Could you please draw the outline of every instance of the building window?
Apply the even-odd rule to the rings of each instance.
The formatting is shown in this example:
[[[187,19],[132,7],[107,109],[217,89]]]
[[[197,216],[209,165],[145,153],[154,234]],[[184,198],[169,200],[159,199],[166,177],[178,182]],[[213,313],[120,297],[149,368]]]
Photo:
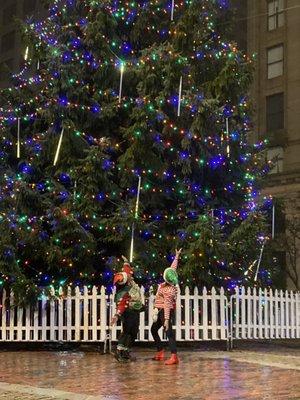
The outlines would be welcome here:
[[[1,45],[1,52],[7,52],[13,49],[15,45],[15,31],[12,31],[2,36]]]
[[[270,31],[278,28],[283,26],[284,24],[284,0],[269,0],[268,3],[268,30]]]
[[[268,79],[270,79],[283,75],[283,66],[284,62],[283,57],[283,45],[281,44],[267,49],[267,69]]]
[[[267,161],[272,161],[273,167],[270,171],[269,173],[272,174],[281,173],[283,170],[283,148],[281,147],[275,147],[267,150]]]
[[[4,26],[12,24],[15,16],[16,16],[16,4],[12,4],[4,9],[3,12],[2,18],[2,22]]]
[[[23,7],[23,14],[25,17],[29,14],[33,13],[35,10],[36,4],[36,0],[24,0]]]
[[[280,93],[266,97],[266,123],[267,131],[270,132],[279,130],[284,128],[284,97],[283,93]]]

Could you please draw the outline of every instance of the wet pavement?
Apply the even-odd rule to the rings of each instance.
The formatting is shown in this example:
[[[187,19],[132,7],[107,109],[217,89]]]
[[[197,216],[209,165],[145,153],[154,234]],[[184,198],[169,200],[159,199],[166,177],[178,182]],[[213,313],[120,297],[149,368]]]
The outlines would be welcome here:
[[[300,399],[300,349],[266,351],[253,349],[229,352],[217,351],[189,350],[180,352],[180,364],[176,366],[166,366],[161,363],[152,361],[153,350],[138,350],[136,363],[118,364],[111,356],[98,353],[68,352],[0,352],[0,400],[47,400],[51,399],[80,400],[195,400],[289,400]]]

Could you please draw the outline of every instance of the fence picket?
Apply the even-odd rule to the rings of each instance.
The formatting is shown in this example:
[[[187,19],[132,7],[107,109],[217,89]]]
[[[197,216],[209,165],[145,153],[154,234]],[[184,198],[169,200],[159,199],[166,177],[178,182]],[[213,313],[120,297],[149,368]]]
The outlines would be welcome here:
[[[180,288],[178,288],[178,293],[176,303],[176,308],[175,312],[176,316],[176,331],[175,329],[176,339],[177,341],[181,340],[182,335],[181,326],[182,318],[181,297]]]
[[[63,294],[63,290],[61,286],[59,289],[58,295],[59,293],[58,304],[58,339],[59,341],[63,341],[63,329],[64,325],[63,314],[63,301],[64,303]]]
[[[140,314],[140,320],[139,335],[141,341],[144,341],[145,339],[145,313],[143,312],[141,313]],[[145,292],[144,287],[141,288],[142,302],[145,303]]]
[[[68,286],[67,289],[66,308],[66,339],[68,342],[71,341],[72,335],[72,301],[71,299],[72,291],[70,286]]]
[[[79,287],[76,287],[75,290],[75,341],[79,341],[81,340],[80,327],[81,323],[80,318],[80,291]]]
[[[199,292],[197,287],[195,287],[194,290],[194,299],[193,318],[193,322],[194,336],[194,340],[198,341],[199,339]]]
[[[221,339],[223,340],[227,339],[226,334],[226,327],[228,326],[228,322],[226,319],[225,313],[226,307],[226,301],[227,301],[225,296],[224,289],[225,288],[221,287],[220,292],[220,320],[218,325],[220,326],[220,337],[217,339]]]
[[[206,287],[204,287],[202,292],[203,300],[203,307],[202,311],[203,323],[203,340],[208,340],[208,317],[207,319],[208,311],[207,302],[208,300],[207,291]]]
[[[284,295],[282,290],[280,290],[280,337],[281,339],[285,338],[285,328],[284,330],[285,322],[285,309]]]
[[[279,329],[279,313],[280,311],[278,307],[279,298],[278,291],[276,288],[275,293],[275,338],[280,338]]]
[[[294,294],[291,290],[290,292],[290,328],[291,326],[290,334],[290,338],[294,339],[295,337],[296,332],[295,331],[296,326],[295,325],[295,299]]]
[[[54,300],[55,292],[53,287],[51,287],[50,292],[50,297],[49,306],[50,312],[50,341],[54,341],[56,339],[55,332],[55,302]]]
[[[6,301],[7,297],[6,296],[6,290],[4,289],[2,293],[2,310],[1,325],[2,335],[0,335],[0,337],[2,341],[6,341],[7,337],[7,316]]]
[[[14,340],[14,319],[15,315],[14,298],[14,294],[11,290],[10,297],[10,301],[9,318],[9,340],[12,341]]]
[[[189,286],[185,288],[184,305],[184,309],[185,315],[184,320],[185,340],[189,340],[190,338],[191,329],[190,316],[190,303],[191,299]]]
[[[300,338],[300,295],[298,291],[295,295],[295,307],[296,325],[296,338]]]
[[[102,286],[100,290],[100,341],[105,341],[106,339],[106,330],[110,321],[107,321],[107,298],[104,285]]]
[[[255,286],[253,289],[253,293],[251,301],[252,305],[252,327],[253,335],[254,339],[257,339],[257,303],[258,299],[257,294],[257,290]],[[258,307],[260,308],[260,304]]]
[[[212,340],[217,340],[217,334],[216,324],[217,326],[216,317],[216,310],[217,312],[216,305],[216,290],[213,286],[212,288],[211,293],[211,328]]]
[[[47,301],[43,294],[41,302],[41,329],[42,327],[41,334],[41,339],[42,341],[46,341],[46,316],[47,318],[46,311],[46,307]]]

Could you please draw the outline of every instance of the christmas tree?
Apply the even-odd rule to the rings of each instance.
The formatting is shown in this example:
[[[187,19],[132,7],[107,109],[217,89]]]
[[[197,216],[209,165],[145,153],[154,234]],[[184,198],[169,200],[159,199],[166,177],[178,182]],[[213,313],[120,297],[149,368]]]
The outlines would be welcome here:
[[[48,17],[42,22],[28,21],[24,27],[26,59],[23,70],[12,78],[11,88],[2,91],[0,100],[1,146],[1,210],[0,269],[3,283],[14,286],[23,294],[35,288],[73,284],[110,283],[112,272],[121,254],[129,255],[132,236],[134,240],[134,260],[138,277],[150,284],[160,279],[160,274],[171,260],[175,245],[184,248],[181,270],[182,280],[191,285],[223,285],[231,287],[254,279],[249,265],[258,258],[267,230],[264,214],[257,201],[259,194],[257,186],[265,170],[258,156],[263,144],[249,145],[251,105],[246,95],[252,78],[253,63],[227,39],[232,13],[228,0],[166,1],[55,0],[50,3]],[[270,284],[270,270],[259,275],[261,285]],[[138,204],[136,200],[139,181],[141,185]]]

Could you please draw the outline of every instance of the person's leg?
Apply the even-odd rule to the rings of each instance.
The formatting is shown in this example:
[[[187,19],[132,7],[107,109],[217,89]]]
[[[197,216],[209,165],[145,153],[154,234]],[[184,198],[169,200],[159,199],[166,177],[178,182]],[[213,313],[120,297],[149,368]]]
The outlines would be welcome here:
[[[179,361],[177,355],[177,349],[175,333],[173,329],[173,326],[175,318],[175,314],[174,310],[172,310],[170,316],[169,326],[167,332],[166,330],[166,334],[168,339],[169,346],[171,353],[171,359],[167,360],[165,364],[168,365],[178,364]]]
[[[136,340],[139,329],[140,315],[139,311],[129,310],[128,312],[130,315],[129,320],[130,318],[129,329],[128,331],[129,333],[127,340],[126,345],[128,349],[124,352],[124,356],[132,361],[135,361],[135,357],[133,357],[130,353],[131,348],[133,345],[135,340]]]
[[[158,314],[158,317],[156,322],[153,322],[152,326],[151,327],[151,333],[155,342],[155,343],[157,350],[157,351],[161,351],[163,348],[163,346],[160,337],[158,333],[159,329],[163,326],[163,321],[162,314],[163,310],[160,310]]]
[[[125,353],[128,349],[128,343],[130,340],[129,330],[130,324],[130,315],[128,314],[128,310],[126,310],[122,316],[121,318],[122,324],[122,332],[119,338],[117,346],[116,359],[119,361],[127,361],[126,357],[124,357],[124,351]]]
[[[153,323],[151,329],[151,333],[154,339],[157,350],[157,354],[155,355],[154,360],[159,361],[165,360],[164,359],[164,351],[162,342],[158,333],[159,329],[162,327],[164,322],[163,317],[163,310],[159,310],[157,321]]]

